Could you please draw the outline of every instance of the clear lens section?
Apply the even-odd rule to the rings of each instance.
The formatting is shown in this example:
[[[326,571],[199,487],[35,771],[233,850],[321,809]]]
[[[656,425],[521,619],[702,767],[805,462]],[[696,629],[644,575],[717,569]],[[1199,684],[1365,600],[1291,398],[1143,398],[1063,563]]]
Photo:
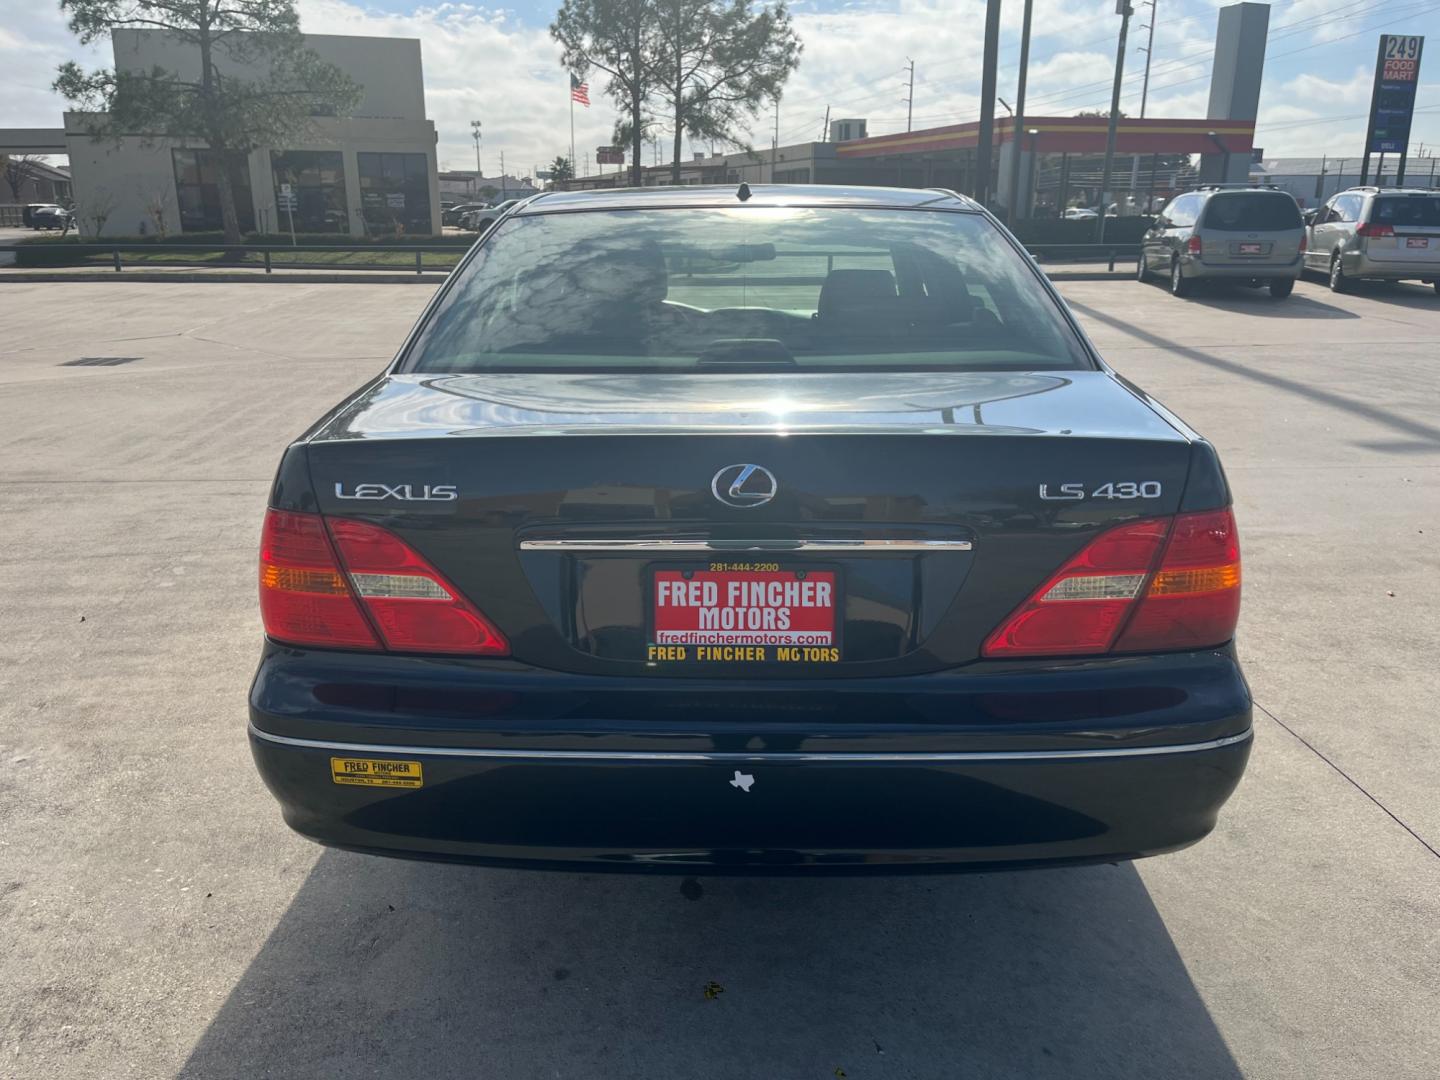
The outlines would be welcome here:
[[[387,598],[453,600],[452,594],[432,579],[420,576],[371,573],[355,573],[351,576],[361,597],[370,598],[382,597]]]
[[[1136,594],[1146,575],[1140,574],[1084,576],[1066,578],[1052,587],[1040,598],[1044,601],[1132,599]]]

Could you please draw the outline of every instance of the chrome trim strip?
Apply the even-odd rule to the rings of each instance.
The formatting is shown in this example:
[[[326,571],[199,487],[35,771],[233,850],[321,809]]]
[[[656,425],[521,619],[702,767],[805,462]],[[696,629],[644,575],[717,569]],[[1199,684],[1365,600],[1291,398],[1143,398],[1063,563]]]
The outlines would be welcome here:
[[[335,742],[288,737],[262,732],[251,723],[248,730],[253,737],[282,745],[342,752],[492,759],[590,761],[791,764],[804,763],[925,763],[1100,759],[1165,755],[1209,751],[1237,744],[1253,737],[1253,728],[1239,734],[1198,743],[1159,746],[1065,750],[886,753],[843,752],[796,753],[780,752],[720,752],[488,749]]]
[[[714,539],[591,539],[566,538],[522,540],[519,546],[522,551],[602,552],[717,552],[758,551],[782,553],[797,552],[858,552],[877,553],[886,552],[967,551],[973,548],[970,540],[881,539],[748,539],[736,540]]]

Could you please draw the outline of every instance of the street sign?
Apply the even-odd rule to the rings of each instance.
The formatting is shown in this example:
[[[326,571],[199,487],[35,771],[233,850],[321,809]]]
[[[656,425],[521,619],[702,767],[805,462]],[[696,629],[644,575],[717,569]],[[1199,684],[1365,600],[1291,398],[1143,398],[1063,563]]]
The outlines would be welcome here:
[[[1423,36],[1386,34],[1380,36],[1365,153],[1394,153],[1404,155],[1408,146],[1424,40]]]
[[[598,146],[596,150],[596,164],[607,164],[624,165],[625,159],[624,148],[612,146]]]

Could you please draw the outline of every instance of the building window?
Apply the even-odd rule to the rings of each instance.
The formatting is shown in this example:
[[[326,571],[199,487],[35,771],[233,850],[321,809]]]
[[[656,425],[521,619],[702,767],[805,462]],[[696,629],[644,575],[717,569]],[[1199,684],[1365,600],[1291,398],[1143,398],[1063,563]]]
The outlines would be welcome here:
[[[177,202],[182,232],[220,231],[223,227],[217,178],[218,155],[207,149],[191,150],[174,149],[172,153]],[[229,156],[228,168],[239,227],[242,232],[253,232],[255,227],[253,200],[246,157],[242,154],[233,154]]]
[[[342,154],[338,151],[272,151],[271,156],[277,211],[277,231],[289,231],[291,212],[283,208],[282,184],[290,183],[293,200],[294,231],[299,232],[348,234],[350,230]]]
[[[357,156],[362,210],[368,233],[380,234],[402,233],[429,235],[432,228],[428,160],[427,154],[361,152]]]
[[[775,171],[774,176],[774,183],[808,183],[810,179],[810,168],[803,168]]]

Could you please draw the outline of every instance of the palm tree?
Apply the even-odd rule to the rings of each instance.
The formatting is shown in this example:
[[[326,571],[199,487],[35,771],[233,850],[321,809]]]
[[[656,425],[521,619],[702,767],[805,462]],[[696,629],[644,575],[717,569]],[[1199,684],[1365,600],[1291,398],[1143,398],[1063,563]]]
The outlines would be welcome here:
[[[557,156],[551,164],[552,180],[557,181],[567,181],[574,178],[574,169],[573,164],[567,156]]]

